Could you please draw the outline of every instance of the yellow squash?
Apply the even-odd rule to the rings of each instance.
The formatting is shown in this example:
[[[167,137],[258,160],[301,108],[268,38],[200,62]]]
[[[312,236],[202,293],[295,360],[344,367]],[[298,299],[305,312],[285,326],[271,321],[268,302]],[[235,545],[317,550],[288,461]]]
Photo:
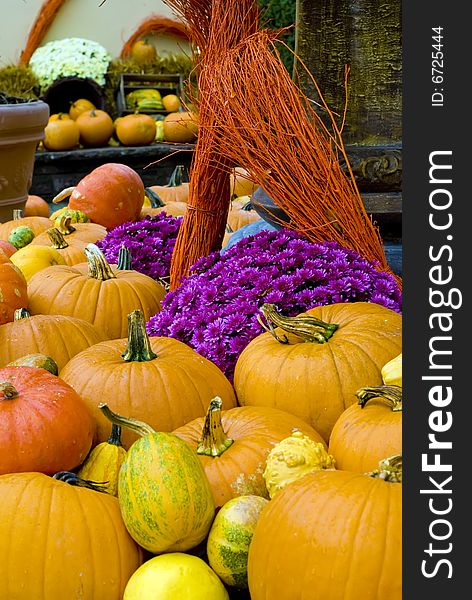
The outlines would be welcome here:
[[[58,250],[50,246],[34,245],[30,244],[22,248],[13,254],[10,259],[22,272],[28,282],[34,274],[48,267],[56,265],[65,265],[66,261]]]
[[[400,354],[385,364],[381,370],[382,378],[384,385],[396,385],[402,387],[402,352]]]

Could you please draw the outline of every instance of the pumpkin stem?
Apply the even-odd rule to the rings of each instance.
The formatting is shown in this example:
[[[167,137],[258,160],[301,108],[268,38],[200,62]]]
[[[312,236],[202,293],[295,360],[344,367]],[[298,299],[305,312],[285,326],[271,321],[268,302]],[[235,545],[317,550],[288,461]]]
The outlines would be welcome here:
[[[138,362],[143,362],[155,359],[157,356],[152,350],[149,338],[146,331],[144,315],[141,310],[135,310],[128,314],[128,342],[126,350],[121,356],[127,362],[135,361]]]
[[[176,165],[169,179],[168,183],[166,187],[178,187],[182,185],[184,178],[184,174],[186,171],[186,167],[183,165]]]
[[[384,459],[379,462],[379,468],[366,474],[369,476],[375,478],[379,478],[392,483],[402,483],[402,454],[398,454]]]
[[[225,226],[225,233],[234,233],[234,231],[231,226],[227,223]]]
[[[96,482],[80,478],[77,474],[72,472],[66,471],[62,471],[55,473],[52,477],[57,480],[62,481],[71,485],[79,487],[83,487],[99,492],[107,493],[106,485],[109,483],[107,482]]]
[[[110,436],[107,441],[108,444],[118,446],[122,446],[121,437],[121,426],[116,424],[117,423],[112,423],[112,427]]]
[[[309,315],[301,315],[294,317],[287,317],[279,314],[276,309],[274,304],[264,303],[260,309],[267,323],[264,323],[260,315],[257,315],[257,319],[261,326],[275,338],[278,342],[287,344],[288,340],[287,336],[280,337],[275,330],[274,326],[278,327],[288,333],[293,333],[307,342],[312,342],[323,343],[327,342],[340,325],[336,324],[329,324]]]
[[[75,186],[70,187],[66,188],[60,192],[52,199],[52,203],[56,204],[62,201],[71,195],[75,188]]]
[[[88,264],[88,276],[101,281],[105,281],[116,277],[105,257],[105,256],[96,244],[90,243],[84,249]]]
[[[131,430],[143,437],[146,435],[156,433],[156,432],[152,427],[145,423],[136,419],[129,417],[124,417],[112,411],[111,410],[106,403],[99,403],[98,407],[106,418],[114,424]]]
[[[151,208],[161,208],[165,206],[166,206],[165,202],[161,199],[158,193],[146,186],[145,190],[145,194],[148,199],[149,199],[151,206]]]
[[[221,421],[221,417],[222,401],[220,397],[215,397],[210,402],[208,410],[205,419],[201,437],[197,447],[197,454],[207,455],[208,456],[217,457],[221,455],[232,445],[234,440],[227,436],[223,429]]]
[[[123,244],[122,245],[119,250],[118,255],[117,270],[132,270],[132,261],[131,254],[128,248]]]
[[[355,394],[358,399],[358,403],[363,409],[368,401],[374,398],[379,398],[386,401],[391,407],[393,412],[402,411],[402,389],[400,386],[392,385],[381,385],[379,386],[365,387],[358,390]]]
[[[18,321],[22,319],[27,318],[31,316],[29,312],[26,308],[19,308],[14,311],[14,321]]]
[[[13,212],[13,220],[18,220],[22,218],[23,216],[23,210],[21,209],[14,209]]]
[[[47,229],[47,234],[51,242],[53,248],[58,249],[58,250],[67,248],[69,245],[65,239],[65,238],[59,229],[55,228]]]
[[[5,381],[4,382],[0,382],[0,400],[8,400],[16,398],[19,395],[12,383]]]
[[[71,235],[76,229],[72,224],[72,220],[71,216],[65,213],[60,216],[57,228],[63,236]]]

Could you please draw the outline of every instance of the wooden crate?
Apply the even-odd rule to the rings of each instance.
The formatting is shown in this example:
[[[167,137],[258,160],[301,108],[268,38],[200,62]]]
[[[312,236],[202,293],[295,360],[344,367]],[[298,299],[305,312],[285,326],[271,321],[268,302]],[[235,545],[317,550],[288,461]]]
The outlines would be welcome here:
[[[134,109],[129,109],[126,104],[126,95],[134,90],[145,89],[154,89],[160,92],[162,97],[169,94],[174,94],[185,101],[183,86],[183,74],[133,74],[127,73],[121,75],[116,94],[116,101],[118,116],[135,113]],[[166,115],[169,111],[164,110],[146,111],[142,110],[143,113],[154,115]]]

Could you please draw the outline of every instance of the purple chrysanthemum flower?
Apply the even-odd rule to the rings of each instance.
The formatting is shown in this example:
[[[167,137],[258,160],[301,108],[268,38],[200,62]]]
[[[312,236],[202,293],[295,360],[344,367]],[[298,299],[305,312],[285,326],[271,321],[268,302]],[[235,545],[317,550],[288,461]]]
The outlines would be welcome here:
[[[241,240],[222,254],[216,252],[197,261],[179,287],[164,298],[161,312],[150,319],[147,324],[148,334],[176,337],[216,364],[232,379],[237,358],[249,342],[263,330],[256,318],[263,302],[272,302],[286,315],[296,315],[314,306],[341,302],[364,301],[375,302],[400,313],[402,296],[395,279],[389,274],[378,271],[375,264],[360,257],[355,251],[345,248],[334,242],[313,243],[306,240],[298,233],[288,230],[275,231],[263,231]]]
[[[118,253],[122,243],[129,249],[131,256],[133,269],[145,274],[157,280],[169,276],[171,258],[178,231],[182,218],[169,216],[163,212],[155,216],[147,216],[140,221],[125,223],[114,228],[101,240],[96,243],[102,251],[109,262],[116,263],[118,259]]]

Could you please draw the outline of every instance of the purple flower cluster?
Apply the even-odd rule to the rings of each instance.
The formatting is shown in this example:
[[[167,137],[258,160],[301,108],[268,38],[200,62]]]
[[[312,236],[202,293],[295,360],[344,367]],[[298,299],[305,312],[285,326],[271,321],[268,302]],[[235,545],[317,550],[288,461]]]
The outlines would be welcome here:
[[[262,231],[252,236],[242,239],[223,254],[216,252],[198,261],[192,268],[191,273],[176,290],[167,294],[162,303],[163,310],[148,321],[147,330],[152,335],[173,337],[188,344],[198,352],[215,363],[232,379],[237,358],[248,343],[263,331],[256,317],[263,302],[274,303],[285,315],[296,315],[314,306],[353,301],[368,301],[377,303],[396,311],[401,312],[401,291],[391,275],[377,271],[374,264],[360,257],[356,252],[342,247],[334,242],[310,243],[292,230]]]
[[[124,223],[110,230],[102,240],[98,241],[97,245],[102,251],[109,262],[116,263],[118,259],[118,253],[123,243],[129,249],[131,256],[133,269],[145,274],[157,280],[169,276],[171,259],[172,254],[182,217],[173,217],[161,212],[156,216],[147,216],[140,221]]]

